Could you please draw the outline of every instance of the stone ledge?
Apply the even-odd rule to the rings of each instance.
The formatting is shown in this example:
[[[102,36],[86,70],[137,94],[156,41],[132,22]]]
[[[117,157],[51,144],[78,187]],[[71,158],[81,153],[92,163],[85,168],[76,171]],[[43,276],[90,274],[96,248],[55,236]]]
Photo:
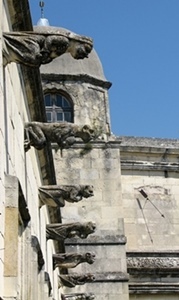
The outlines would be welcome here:
[[[132,149],[138,149],[142,150],[142,148],[145,149],[151,149],[151,148],[156,151],[157,150],[162,149],[166,152],[170,151],[172,149],[177,149],[178,152],[179,148],[179,139],[175,139],[159,138],[151,138],[143,137],[125,136],[118,136],[122,141],[121,146],[124,147],[128,147]]]
[[[77,238],[67,239],[65,241],[65,245],[101,245],[125,245],[127,240],[126,241],[126,237],[123,235],[114,235],[98,236],[95,235],[91,236],[86,239],[81,239]]]
[[[121,160],[121,169],[124,170],[146,170],[151,171],[149,170],[164,171],[168,171],[179,172],[179,163],[160,162],[155,162],[141,161],[137,161]]]
[[[98,86],[99,87],[110,89],[109,88],[111,87],[112,83],[107,81],[101,80],[88,75],[89,74],[81,74],[77,75],[65,74],[57,74],[59,75],[53,74],[43,74],[43,70],[41,76],[42,76],[42,80],[47,81],[47,80],[54,81],[56,81],[52,83],[57,86],[55,87],[58,88],[60,82],[66,82],[70,81],[80,82],[79,84],[83,83],[81,82],[88,83]],[[49,88],[48,83],[46,83],[44,82],[43,84],[45,88]]]
[[[116,141],[104,141],[100,140],[98,141],[91,141],[89,142],[91,145],[92,146],[91,151],[94,149],[101,149],[105,150],[108,149],[119,149],[121,141],[120,140]],[[69,148],[71,149],[83,149],[85,150],[86,145],[82,142],[78,141]],[[53,143],[52,144],[52,149],[54,149],[56,151],[60,150],[59,146],[57,144]],[[67,150],[69,149],[65,149],[63,150]]]
[[[172,293],[173,294],[178,294],[179,292],[179,284],[177,283],[169,284],[171,283],[143,283],[141,284],[129,284],[129,293],[132,294],[168,294]]]
[[[95,279],[94,283],[99,282],[124,282],[129,281],[129,275],[127,273],[121,272],[108,272],[104,273],[95,273],[94,276],[95,274]]]

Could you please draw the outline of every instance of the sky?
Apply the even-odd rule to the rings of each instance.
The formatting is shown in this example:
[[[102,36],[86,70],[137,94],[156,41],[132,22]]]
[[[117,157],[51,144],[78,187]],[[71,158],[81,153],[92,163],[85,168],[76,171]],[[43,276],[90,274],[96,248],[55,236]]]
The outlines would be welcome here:
[[[112,86],[109,91],[109,98],[111,122],[111,128],[113,133],[119,136],[123,135],[141,137],[172,138],[179,139],[179,0],[84,0],[44,0],[45,4],[44,9],[44,17],[48,19],[51,26],[63,27],[69,29],[75,33],[92,37],[94,42],[94,47],[101,61],[107,81],[112,82]],[[36,25],[41,14],[38,0],[29,0],[33,24]]]

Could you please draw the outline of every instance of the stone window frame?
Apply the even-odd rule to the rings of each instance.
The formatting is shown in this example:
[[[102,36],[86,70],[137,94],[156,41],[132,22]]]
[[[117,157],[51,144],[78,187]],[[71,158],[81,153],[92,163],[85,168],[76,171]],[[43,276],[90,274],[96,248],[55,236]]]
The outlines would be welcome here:
[[[69,122],[74,123],[74,107],[73,102],[71,98],[68,94],[61,90],[53,89],[55,90],[48,90],[44,91],[44,102],[46,111],[47,121],[48,122]],[[51,102],[53,104],[51,105],[46,105],[46,101],[45,97],[46,99],[48,95],[51,97],[48,99],[47,100]],[[62,102],[62,106],[56,104],[58,100],[60,102]],[[48,113],[50,115],[51,113],[51,118],[48,117]],[[56,114],[59,114],[59,118],[58,120],[58,115]],[[59,98],[56,97],[60,96]]]

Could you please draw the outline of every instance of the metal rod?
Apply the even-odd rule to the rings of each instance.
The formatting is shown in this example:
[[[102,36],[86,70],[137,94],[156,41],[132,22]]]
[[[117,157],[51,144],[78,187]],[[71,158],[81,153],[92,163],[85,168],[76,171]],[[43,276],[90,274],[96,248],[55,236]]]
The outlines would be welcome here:
[[[150,238],[150,240],[153,244],[153,240],[148,226],[147,223],[143,210],[139,199],[137,197],[136,201],[137,200],[139,207],[142,213],[145,224],[148,234]]]
[[[165,218],[164,214],[162,214],[162,213],[154,203],[150,200],[148,196],[143,189],[140,189],[139,191],[145,199],[149,201],[159,213],[161,216],[161,217]],[[146,203],[146,201],[144,205],[145,207]]]

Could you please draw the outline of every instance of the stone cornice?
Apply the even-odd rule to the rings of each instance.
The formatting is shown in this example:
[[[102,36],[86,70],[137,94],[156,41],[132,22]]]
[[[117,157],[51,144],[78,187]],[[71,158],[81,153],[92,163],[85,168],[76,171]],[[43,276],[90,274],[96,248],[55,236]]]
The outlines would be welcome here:
[[[142,145],[142,146],[133,145],[127,146],[122,144],[122,139],[118,138],[121,140],[121,144],[120,147],[121,153],[129,153],[138,155],[141,153],[146,154],[144,153],[149,154],[150,151],[150,154],[157,155],[157,154],[160,155],[162,154],[166,156],[174,155],[178,155],[179,153],[179,147],[175,146],[177,147],[166,148],[165,146],[163,147],[154,147],[152,144],[152,140],[151,142],[151,146],[146,146]]]
[[[73,238],[71,239],[66,239],[65,244],[69,246],[70,245],[92,245],[96,246],[105,245],[125,245],[126,243],[126,237],[123,235],[105,235],[101,236],[94,235],[90,236],[86,239]]]
[[[150,162],[146,161],[128,160],[123,160],[122,158],[121,163],[121,169],[124,170],[140,170],[157,171],[166,171],[179,172],[179,163],[165,162]]]
[[[65,74],[57,74],[59,75],[53,74],[41,74],[42,80],[43,82],[44,80],[43,85],[44,89],[49,89],[49,91],[52,87],[51,83],[53,80],[53,88],[59,89],[60,83],[65,82],[75,82],[75,83],[79,82],[79,84],[84,83],[89,83],[102,88],[108,89],[111,87],[112,83],[110,82],[101,80],[88,75],[89,74],[81,74],[77,75]],[[48,85],[48,81],[50,81],[50,85]]]
[[[179,268],[179,252],[172,251],[168,252],[162,252],[133,252],[127,253],[127,270],[130,275],[129,290],[130,294],[167,294],[174,293],[179,294],[179,285],[178,280]]]
[[[157,294],[179,294],[179,284],[177,283],[168,283],[165,282],[161,283],[141,283],[129,284],[129,293],[132,294],[146,294],[150,295]]]
[[[94,149],[119,149],[121,141],[120,140],[114,141],[109,141],[97,140],[93,141],[93,140],[88,143],[91,145],[91,150]],[[86,149],[88,153],[88,150],[83,142],[78,141],[69,148],[74,149]],[[57,144],[52,143],[52,149],[54,149],[56,151],[60,150]]]
[[[179,139],[175,139],[159,138],[148,138],[144,137],[124,136],[118,136],[118,138],[120,138],[122,140],[121,147],[125,149],[141,149],[139,150],[146,149],[152,149],[158,151],[162,150],[167,152],[176,149],[178,149],[179,152]]]
[[[134,275],[145,274],[145,276],[154,275],[158,274],[159,275],[166,275],[174,277],[178,276],[179,270],[179,253],[177,252],[151,252],[153,253],[147,252],[129,252],[131,253],[127,253],[127,268],[130,275]]]

